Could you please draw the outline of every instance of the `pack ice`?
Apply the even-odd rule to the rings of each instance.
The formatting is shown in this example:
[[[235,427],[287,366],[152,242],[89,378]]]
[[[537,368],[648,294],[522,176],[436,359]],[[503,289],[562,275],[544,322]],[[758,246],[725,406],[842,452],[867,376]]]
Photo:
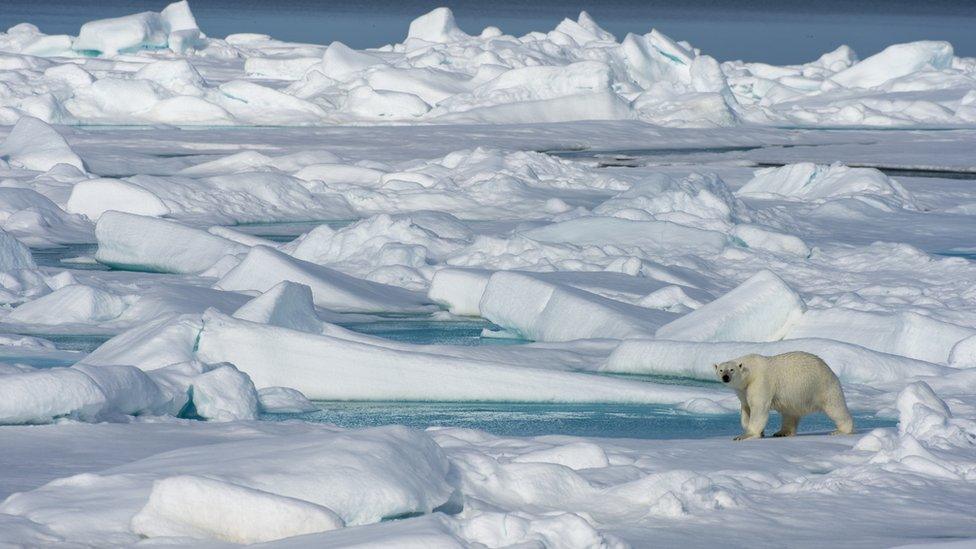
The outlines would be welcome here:
[[[976,540],[970,501],[976,501],[976,244],[973,148],[976,143],[976,62],[938,41],[896,44],[862,60],[845,46],[801,66],[721,61],[656,30],[615,38],[584,12],[545,31],[514,37],[495,27],[461,30],[449,8],[438,8],[412,21],[401,42],[358,51],[343,44],[294,44],[256,33],[208,37],[184,1],[154,11],[85,23],[75,36],[49,36],[25,22],[0,37],[0,545],[96,547],[146,545],[305,547],[888,547],[913,543],[962,548]],[[859,429],[853,436],[828,437],[805,419],[798,437],[737,443],[739,400],[714,380],[712,364],[750,353],[770,355],[799,350],[821,355],[839,378]]]
[[[282,42],[265,35],[236,34],[221,38],[207,37],[199,28],[186,0],[160,10],[84,23],[76,36],[48,36],[26,22],[0,34],[3,64],[22,76],[7,83],[0,98],[0,119],[9,124],[26,115],[64,124],[311,125],[340,122],[509,123],[620,119],[635,119],[675,127],[712,127],[745,124],[810,127],[825,126],[889,127],[919,125],[964,126],[976,123],[976,61],[956,56],[950,43],[929,40],[895,45],[863,59],[846,45],[805,64],[781,66],[739,61],[720,62],[687,43],[673,39],[656,30],[619,39],[601,28],[585,11],[575,20],[565,19],[552,30],[515,37],[491,26],[474,35],[459,28],[449,8],[438,8],[412,21],[402,42],[359,51],[337,42],[322,46]]]

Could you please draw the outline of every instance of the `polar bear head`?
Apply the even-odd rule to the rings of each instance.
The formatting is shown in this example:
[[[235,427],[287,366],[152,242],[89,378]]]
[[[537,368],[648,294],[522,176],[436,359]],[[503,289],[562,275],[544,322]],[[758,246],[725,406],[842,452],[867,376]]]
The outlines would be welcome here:
[[[744,360],[738,359],[713,365],[717,377],[723,384],[731,386],[735,388],[743,388],[747,381],[749,370],[749,366]]]

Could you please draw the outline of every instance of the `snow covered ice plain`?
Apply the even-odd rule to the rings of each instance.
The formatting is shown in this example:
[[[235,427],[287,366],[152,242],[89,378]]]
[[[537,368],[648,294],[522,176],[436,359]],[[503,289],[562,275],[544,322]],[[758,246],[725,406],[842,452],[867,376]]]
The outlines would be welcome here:
[[[806,65],[782,67],[714,58],[656,32],[617,40],[584,13],[551,31],[512,37],[493,27],[469,36],[443,7],[415,19],[402,43],[366,50],[283,42],[254,34],[209,38],[198,29],[187,3],[175,3],[158,12],[86,23],[77,36],[49,36],[24,23],[0,36],[0,380],[0,545],[84,547],[265,544],[274,547],[811,547],[972,546],[976,541],[976,158],[976,59],[956,57],[945,42],[900,43],[865,59],[842,47]],[[811,417],[797,438],[736,442],[738,399],[711,379],[711,364],[750,352],[773,354],[800,349],[822,355],[841,379],[859,429],[854,436],[826,436],[828,423]]]

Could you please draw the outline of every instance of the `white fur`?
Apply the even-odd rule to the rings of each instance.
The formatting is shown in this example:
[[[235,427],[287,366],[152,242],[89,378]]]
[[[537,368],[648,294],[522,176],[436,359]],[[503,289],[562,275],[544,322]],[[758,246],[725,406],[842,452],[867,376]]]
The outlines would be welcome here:
[[[745,432],[733,440],[740,440],[763,437],[770,409],[778,411],[783,416],[782,429],[772,436],[794,436],[800,419],[804,415],[820,411],[825,412],[838,427],[834,434],[852,434],[853,424],[838,378],[822,359],[813,354],[802,352],[790,352],[770,357],[754,354],[747,355],[734,360],[714,365],[717,376],[724,383],[734,388],[741,402],[741,422]]]

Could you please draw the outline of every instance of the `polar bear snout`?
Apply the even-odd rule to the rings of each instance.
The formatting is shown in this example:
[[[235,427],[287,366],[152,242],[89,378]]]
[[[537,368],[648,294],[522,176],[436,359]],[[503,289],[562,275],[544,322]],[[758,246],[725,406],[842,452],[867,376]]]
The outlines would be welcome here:
[[[723,383],[728,383],[731,381],[731,377],[727,373],[723,375],[722,376],[721,380],[722,378]]]

